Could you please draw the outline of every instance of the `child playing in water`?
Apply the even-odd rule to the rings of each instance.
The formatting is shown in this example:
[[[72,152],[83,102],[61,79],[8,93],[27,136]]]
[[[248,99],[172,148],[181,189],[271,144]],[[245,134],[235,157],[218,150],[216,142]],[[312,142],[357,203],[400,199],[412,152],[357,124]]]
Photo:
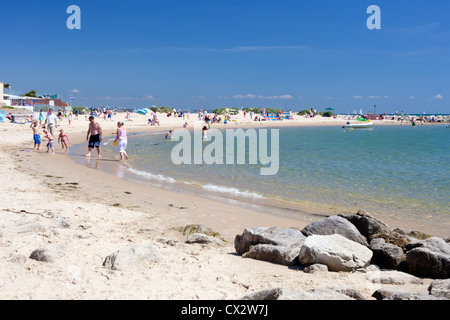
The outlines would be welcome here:
[[[33,132],[34,143],[34,147],[33,151],[37,146],[37,150],[40,150],[41,140],[38,128],[38,121],[36,120],[34,121],[33,121],[30,127],[32,128]]]
[[[126,152],[127,142],[127,135],[126,130],[124,127],[124,123],[122,122],[118,122],[117,125],[118,128],[116,132],[116,138],[114,142],[118,142],[118,150],[120,154],[121,160],[123,160],[123,158],[128,159],[128,156]]]
[[[172,136],[172,130],[171,130],[165,135],[165,139],[170,140]]]
[[[44,128],[43,132],[45,135],[45,139],[46,137],[49,141],[47,145],[47,153],[49,153],[50,149],[52,150],[52,154],[55,154],[54,147],[54,141],[53,136],[50,132],[45,129]]]
[[[67,152],[69,152],[69,150],[67,142],[69,141],[68,137],[65,133],[63,129],[61,129],[60,132],[58,140],[58,143],[61,143],[62,147],[62,150],[66,149]]]

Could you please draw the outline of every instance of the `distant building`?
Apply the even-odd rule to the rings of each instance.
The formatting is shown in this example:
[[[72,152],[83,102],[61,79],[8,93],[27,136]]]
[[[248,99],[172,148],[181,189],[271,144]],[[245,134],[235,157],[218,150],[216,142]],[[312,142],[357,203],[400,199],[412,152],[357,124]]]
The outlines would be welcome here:
[[[2,107],[6,105],[6,103],[4,101],[4,83],[2,82],[0,82],[0,107]]]
[[[37,112],[42,109],[42,110],[47,111],[51,108],[56,109],[62,109],[66,111],[69,109],[68,104],[59,99],[54,99],[31,97],[10,95],[6,94],[2,94],[3,100],[6,105],[13,107],[29,109],[35,112]]]

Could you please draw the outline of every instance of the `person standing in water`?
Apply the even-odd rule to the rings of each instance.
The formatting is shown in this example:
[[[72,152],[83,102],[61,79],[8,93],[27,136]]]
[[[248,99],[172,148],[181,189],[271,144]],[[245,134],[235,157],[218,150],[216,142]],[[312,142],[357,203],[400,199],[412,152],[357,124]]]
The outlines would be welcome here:
[[[128,156],[126,152],[127,142],[127,135],[126,130],[124,127],[124,123],[122,122],[118,122],[117,125],[116,138],[114,142],[114,143],[118,142],[118,151],[120,154],[121,160],[126,159],[128,159]]]
[[[88,147],[89,152],[86,156],[86,157],[90,157],[91,155],[91,151],[93,148],[97,148],[98,156],[98,158],[101,158],[101,150],[100,146],[102,139],[102,129],[99,123],[96,122],[94,116],[90,116],[89,119],[89,126],[86,140],[89,140]]]

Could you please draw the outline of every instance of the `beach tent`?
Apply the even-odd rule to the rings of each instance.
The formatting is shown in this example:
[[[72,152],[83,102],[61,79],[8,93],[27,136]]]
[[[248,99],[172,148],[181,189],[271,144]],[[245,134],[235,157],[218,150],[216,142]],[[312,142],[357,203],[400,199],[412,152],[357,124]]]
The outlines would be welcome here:
[[[140,109],[136,110],[136,112],[142,114],[142,115],[146,115],[148,111],[145,109]]]

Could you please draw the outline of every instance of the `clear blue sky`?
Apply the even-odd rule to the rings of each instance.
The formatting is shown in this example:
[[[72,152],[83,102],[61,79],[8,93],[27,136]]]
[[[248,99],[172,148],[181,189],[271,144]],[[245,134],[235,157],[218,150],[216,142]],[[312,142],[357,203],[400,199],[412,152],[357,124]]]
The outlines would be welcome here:
[[[397,0],[314,0],[181,0],[147,1],[59,0],[27,1],[2,1],[2,48],[0,52],[0,81],[12,84],[12,93],[24,93],[33,89],[40,93],[58,93],[67,101],[72,95],[75,105],[141,107],[154,105],[196,109],[202,107],[284,107],[296,110],[313,107],[322,110],[331,106],[341,113],[357,110],[370,111],[377,105],[376,112],[393,113],[396,109],[411,113],[450,113],[450,0],[415,1]],[[373,3],[381,8],[382,30],[370,30],[366,27],[367,7]],[[66,8],[73,3],[81,8],[81,30],[68,30]]]

